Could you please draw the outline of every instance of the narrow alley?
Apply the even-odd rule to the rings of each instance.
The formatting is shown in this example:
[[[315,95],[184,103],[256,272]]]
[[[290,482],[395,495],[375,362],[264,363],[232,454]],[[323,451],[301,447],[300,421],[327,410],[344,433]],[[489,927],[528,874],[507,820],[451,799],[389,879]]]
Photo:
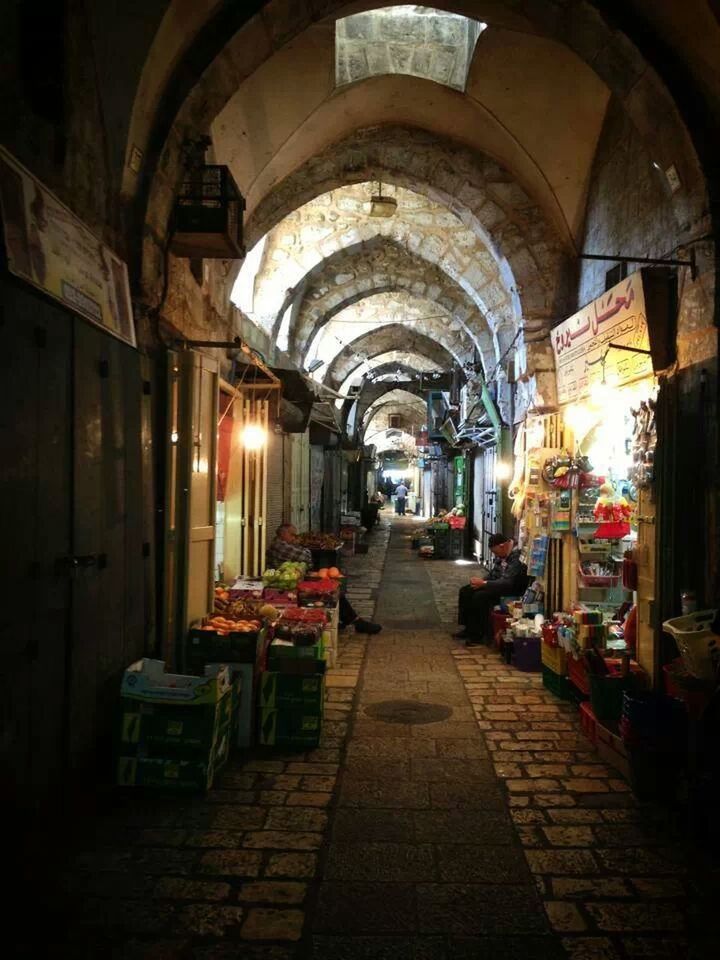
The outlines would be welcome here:
[[[601,761],[581,732],[576,708],[544,691],[538,675],[519,673],[486,648],[466,648],[450,638],[456,589],[467,577],[466,569],[451,562],[422,563],[409,546],[418,521],[395,518],[377,528],[368,554],[349,560],[349,592],[375,607],[384,631],[368,639],[347,633],[337,666],[328,673],[326,722],[321,747],[301,755],[259,751],[231,763],[207,796],[191,798],[109,792],[97,813],[83,822],[76,852],[57,886],[48,882],[43,920],[20,944],[19,956],[38,956],[38,943],[69,958],[111,957],[120,960],[225,960],[230,958],[344,960],[446,960],[489,956],[510,960],[717,957],[718,939],[678,835],[666,813],[638,804],[621,778]],[[707,897],[718,877],[705,876],[701,887]]]

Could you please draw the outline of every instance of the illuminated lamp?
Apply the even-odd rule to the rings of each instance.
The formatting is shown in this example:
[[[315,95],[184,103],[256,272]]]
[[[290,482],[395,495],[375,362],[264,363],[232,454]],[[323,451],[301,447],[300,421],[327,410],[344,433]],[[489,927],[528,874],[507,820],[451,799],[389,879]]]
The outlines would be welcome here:
[[[378,181],[378,194],[372,195],[368,204],[366,204],[366,211],[370,217],[387,218],[394,216],[397,210],[397,200],[393,197],[382,196],[382,185]]]
[[[512,466],[505,461],[500,460],[496,462],[494,474],[496,482],[501,482],[508,481],[512,475]]]
[[[265,446],[267,439],[266,429],[256,424],[248,423],[242,428],[241,435],[241,442],[243,447],[249,451],[256,451],[261,449]]]

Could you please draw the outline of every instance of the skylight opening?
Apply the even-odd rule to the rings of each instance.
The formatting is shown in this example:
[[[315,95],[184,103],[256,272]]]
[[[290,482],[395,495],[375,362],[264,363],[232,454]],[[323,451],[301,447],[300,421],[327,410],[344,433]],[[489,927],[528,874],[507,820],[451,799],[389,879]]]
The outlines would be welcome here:
[[[487,24],[473,19],[423,6],[406,5],[378,9],[349,16],[336,21],[336,86],[342,86],[375,76],[394,74],[402,74],[430,80],[460,91],[465,90],[469,70],[477,41]]]

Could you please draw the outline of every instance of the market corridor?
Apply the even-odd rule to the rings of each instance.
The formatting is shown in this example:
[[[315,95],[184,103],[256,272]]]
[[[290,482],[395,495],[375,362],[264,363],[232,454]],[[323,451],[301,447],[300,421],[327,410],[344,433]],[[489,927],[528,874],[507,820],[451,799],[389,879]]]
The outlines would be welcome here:
[[[376,618],[385,625],[382,634],[369,642],[348,740],[313,923],[316,958],[364,957],[437,958],[488,956],[553,958],[564,954],[552,935],[488,751],[452,653],[454,643],[442,628],[427,566],[409,550],[414,522],[395,519],[376,608]]]
[[[96,807],[77,816],[76,832],[62,838],[74,848],[56,885],[45,862],[25,864],[26,889],[18,880],[13,889],[41,922],[18,927],[21,957],[60,955],[79,960],[236,960],[449,960],[497,956],[498,960],[656,960],[683,957],[699,960],[719,956],[717,934],[710,926],[718,876],[690,869],[681,844],[670,839],[679,829],[667,813],[637,804],[625,782],[597,756],[581,732],[576,708],[544,690],[539,675],[518,672],[487,648],[465,648],[450,638],[458,587],[468,579],[469,567],[446,561],[422,561],[409,547],[419,521],[386,516],[370,538],[369,553],[347,560],[348,592],[357,609],[385,624],[378,637],[342,633],[338,663],[328,674],[322,747],[303,754],[261,750],[234,758],[207,795],[185,796],[109,788],[97,791]]]

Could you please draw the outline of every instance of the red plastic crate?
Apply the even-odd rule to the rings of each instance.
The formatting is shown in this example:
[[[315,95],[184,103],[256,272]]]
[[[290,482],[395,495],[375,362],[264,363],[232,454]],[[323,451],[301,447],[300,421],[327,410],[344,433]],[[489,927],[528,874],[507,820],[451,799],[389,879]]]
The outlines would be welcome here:
[[[594,747],[597,742],[597,726],[596,719],[589,701],[585,701],[580,704],[580,717],[582,730],[584,734]]]
[[[573,655],[568,655],[567,660],[567,670],[569,679],[581,693],[589,696],[590,692],[586,663],[583,657],[576,659]]]
[[[496,611],[491,612],[491,628],[492,636],[495,647],[499,650],[502,648],[503,638],[505,632],[511,620],[510,616],[506,614]]]

